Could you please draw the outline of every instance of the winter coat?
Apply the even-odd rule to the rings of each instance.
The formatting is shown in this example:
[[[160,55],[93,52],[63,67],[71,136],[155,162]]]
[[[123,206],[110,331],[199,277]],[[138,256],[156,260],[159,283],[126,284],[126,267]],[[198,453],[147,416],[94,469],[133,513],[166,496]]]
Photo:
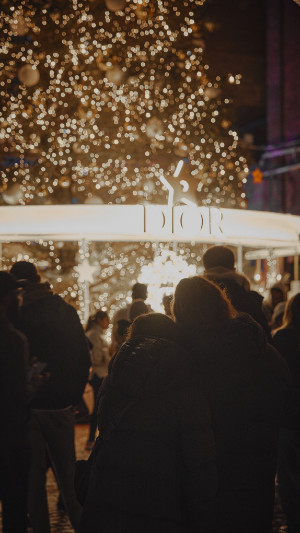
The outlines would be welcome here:
[[[40,386],[31,404],[31,408],[49,410],[66,408],[70,405],[76,405],[81,399],[88,376],[90,360],[87,342],[79,318],[75,309],[64,301],[60,296],[52,293],[48,283],[36,283],[26,286],[23,295],[23,303],[20,310],[20,319],[18,328],[25,333],[29,343],[30,357],[43,361],[47,363],[47,371],[50,375],[49,379]]]
[[[28,399],[26,379],[26,340],[23,335],[19,332],[5,319],[1,317],[0,332],[0,395],[1,417],[0,454],[0,500],[3,496],[2,491],[7,490],[7,484],[14,482],[22,476],[22,472],[27,469],[27,425],[29,412],[28,405]]]
[[[255,291],[251,291],[250,288],[249,282],[245,276],[234,271],[223,267],[215,267],[205,271],[203,276],[207,279],[215,283],[225,290],[232,304],[239,313],[248,313],[254,320],[260,324],[266,333],[269,342],[271,339],[271,335],[267,320],[262,309],[263,297]]]
[[[108,371],[108,367],[110,360],[109,347],[107,342],[104,337],[104,331],[99,324],[93,323],[90,329],[86,332],[86,336],[87,336],[92,345],[90,352],[91,361],[93,373],[98,377],[102,378],[106,376]]]
[[[291,326],[277,330],[273,338],[273,344],[275,347],[281,354],[287,363],[290,370],[292,386],[291,389],[290,394],[288,394],[283,413],[281,425],[287,429],[300,431],[300,341],[295,329]]]
[[[191,352],[197,365],[199,388],[205,390],[210,406],[216,443],[219,486],[217,515],[219,524],[218,531],[222,533],[268,533],[272,531],[272,521],[274,498],[274,484],[276,468],[276,456],[280,416],[288,384],[289,376],[288,370],[283,360],[277,351],[265,341],[265,336],[260,326],[247,314],[240,314],[237,318],[225,320],[210,328],[195,328],[182,332],[182,338],[185,345]]]
[[[217,484],[214,457],[215,451],[208,406],[195,383],[189,354],[172,342],[150,338],[132,340],[123,345],[110,364],[109,374],[101,387],[98,412],[98,425],[104,441],[94,463],[80,529],[80,533],[134,533],[173,533],[214,531],[214,503]],[[119,422],[106,440],[104,439],[119,418]]]

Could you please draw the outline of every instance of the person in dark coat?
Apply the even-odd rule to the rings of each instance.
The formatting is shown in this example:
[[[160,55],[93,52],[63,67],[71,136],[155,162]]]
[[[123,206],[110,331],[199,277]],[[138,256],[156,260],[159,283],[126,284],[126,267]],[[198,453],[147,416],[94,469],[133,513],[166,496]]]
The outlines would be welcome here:
[[[29,492],[28,507],[33,533],[49,533],[50,531],[46,490],[46,473],[48,466],[48,455],[56,476],[65,507],[75,531],[78,527],[81,509],[77,501],[74,486],[75,462],[74,433],[74,406],[78,404],[82,396],[88,377],[90,358],[86,338],[76,310],[57,295],[52,292],[48,283],[41,283],[39,275],[34,265],[30,262],[20,261],[13,265],[11,272],[16,278],[24,283],[18,328],[26,335],[29,345],[30,358],[45,363],[49,378],[40,386],[31,403],[31,415],[29,427],[29,437],[31,456],[29,474]]]
[[[274,498],[277,447],[280,417],[286,391],[288,387],[289,373],[287,367],[278,352],[270,345],[266,343],[265,335],[261,327],[246,313],[237,314],[229,300],[218,286],[202,277],[181,280],[176,288],[173,310],[177,324],[181,329],[181,341],[193,356],[197,369],[199,389],[204,390],[210,406],[216,443],[219,486],[218,493],[218,508],[217,512],[219,533],[271,533]]]
[[[26,366],[27,350],[27,343],[23,335],[14,328],[11,322],[11,316],[15,316],[15,311],[18,306],[16,282],[8,272],[0,272],[0,395],[1,417],[0,452],[0,499],[2,503],[2,519],[3,533],[25,533],[27,529],[26,521],[27,513],[27,484],[28,462],[27,424],[29,415],[27,392],[27,370]]]
[[[283,320],[283,326],[275,332],[273,339],[273,344],[282,355],[287,363],[291,373],[292,387],[291,393],[287,398],[281,423],[278,459],[278,469],[277,471],[280,497],[283,509],[287,519],[288,529],[288,533],[299,533],[300,529],[300,292],[288,301]]]
[[[263,301],[263,297],[255,291],[250,290],[250,283],[247,277],[240,273],[236,272],[234,264],[235,260],[234,255],[231,249],[225,246],[216,245],[207,249],[203,256],[204,273],[203,276],[221,287],[226,293],[235,309],[239,312],[246,312],[260,324],[266,333],[268,341],[271,341],[271,332],[266,318],[262,308]]]
[[[81,520],[80,533],[147,533],[214,532],[215,510],[214,505],[217,486],[214,443],[208,406],[195,382],[191,358],[188,353],[176,343],[176,326],[170,318],[158,313],[152,313],[137,318],[131,327],[129,339],[111,361],[108,375],[100,390],[98,424],[102,444],[93,462],[90,482]]]

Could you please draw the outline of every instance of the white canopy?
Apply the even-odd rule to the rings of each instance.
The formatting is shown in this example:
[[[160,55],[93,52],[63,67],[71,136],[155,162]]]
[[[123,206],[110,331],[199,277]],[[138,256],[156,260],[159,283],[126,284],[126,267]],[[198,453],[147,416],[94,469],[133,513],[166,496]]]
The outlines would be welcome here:
[[[48,205],[44,206],[0,206],[0,240],[12,242],[42,239],[53,240],[79,240],[84,238],[96,241],[165,241],[217,243],[261,249],[260,257],[268,254],[270,249],[276,249],[276,255],[294,255],[300,253],[300,217],[287,214],[208,207],[151,205]]]

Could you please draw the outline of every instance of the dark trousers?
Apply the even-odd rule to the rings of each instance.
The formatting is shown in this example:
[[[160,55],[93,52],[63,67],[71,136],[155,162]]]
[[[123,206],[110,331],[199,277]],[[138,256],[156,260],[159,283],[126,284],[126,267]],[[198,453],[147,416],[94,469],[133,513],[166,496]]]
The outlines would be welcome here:
[[[95,435],[97,427],[97,398],[100,387],[104,378],[101,378],[95,375],[94,375],[90,381],[89,382],[93,389],[94,397],[94,406],[93,411],[90,417],[90,424],[89,441],[93,441],[95,439]]]
[[[0,471],[0,498],[2,502],[2,529],[3,533],[27,533],[27,460],[22,458],[19,465],[14,464],[11,468],[5,469]],[[16,455],[12,459],[16,464]]]
[[[60,410],[49,410],[45,411],[33,410],[29,428],[29,436],[31,456],[29,475],[29,486],[28,507],[33,533],[50,533],[46,488],[46,475],[48,467],[48,456],[51,462],[63,501],[73,527],[77,532],[81,511],[81,507],[77,501],[74,485],[75,467],[74,424],[74,413],[72,407]]]
[[[300,431],[286,429],[282,428],[280,432],[278,454],[278,464],[277,473],[280,498],[283,510],[287,519],[288,529],[288,533],[300,533]]]

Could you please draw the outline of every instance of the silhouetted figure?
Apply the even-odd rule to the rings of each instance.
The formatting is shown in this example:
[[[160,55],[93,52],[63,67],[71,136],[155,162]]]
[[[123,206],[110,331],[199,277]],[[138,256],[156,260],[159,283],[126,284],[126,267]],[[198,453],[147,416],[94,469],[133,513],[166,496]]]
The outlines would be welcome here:
[[[279,425],[281,412],[289,380],[288,369],[280,355],[271,345],[267,344],[264,333],[258,324],[246,313],[238,315],[222,290],[215,284],[200,276],[181,280],[176,288],[173,311],[177,322],[181,329],[182,341],[187,349],[192,353],[197,369],[199,389],[205,392],[211,409],[216,445],[219,482],[217,515],[219,533],[271,533],[274,502],[274,492]]]
[[[113,327],[112,328],[112,352],[115,353],[115,347],[114,345],[116,341],[115,337],[116,335],[118,321],[122,319],[129,320],[130,322],[130,310],[133,303],[138,302],[142,302],[144,303],[147,299],[148,293],[147,289],[147,285],[142,283],[135,283],[132,288],[132,302],[123,307],[116,311],[115,315],[113,316],[112,323]],[[148,312],[152,312],[150,306],[146,306],[148,307]]]
[[[144,301],[140,301],[138,300],[133,302],[130,308],[129,314],[129,318],[132,323],[136,317],[146,314],[149,312],[149,308],[145,303]]]
[[[216,245],[207,249],[203,256],[204,273],[203,276],[221,287],[221,289],[225,289],[226,293],[234,307],[239,312],[245,312],[252,316],[263,328],[267,335],[269,341],[271,338],[270,329],[262,309],[263,297],[255,291],[250,290],[250,283],[248,279],[245,275],[236,272],[234,264],[235,260],[234,255],[231,249],[225,246]]]
[[[11,275],[6,272],[0,272],[0,395],[1,417],[0,448],[0,499],[2,503],[2,526],[3,533],[26,533],[27,497],[28,451],[27,438],[28,406],[26,384],[26,340],[23,335],[14,328],[10,320],[11,315],[15,317],[18,304],[16,292],[17,284]]]
[[[164,309],[166,316],[172,317],[172,309],[173,295],[164,295],[162,301]]]
[[[278,465],[278,471],[277,469],[280,499],[287,519],[288,529],[288,533],[299,533],[300,529],[300,415],[300,292],[288,301],[284,315],[282,328],[276,331],[272,341],[274,345],[282,355],[288,364],[291,374],[292,386],[292,390],[286,402],[282,419],[279,442]]]
[[[269,296],[263,303],[263,311],[265,315],[269,325],[271,327],[273,326],[272,319],[273,314],[276,307],[279,303],[286,302],[287,298],[287,289],[286,285],[280,282],[276,282],[269,290]]]
[[[129,328],[131,324],[130,320],[122,319],[120,320],[119,320],[117,324],[116,339],[116,351],[120,350],[119,349],[126,340],[128,333]]]
[[[109,346],[104,336],[104,334],[110,323],[107,311],[98,310],[95,314],[89,317],[88,323],[86,329],[86,335],[92,345],[90,353],[92,368],[92,374],[90,377],[89,382],[92,387],[94,396],[94,406],[93,411],[90,417],[90,426],[89,437],[86,446],[87,451],[93,448],[97,426],[97,395],[103,379],[108,374],[108,366],[111,358],[109,352]]]
[[[135,532],[152,533],[214,532],[215,511],[214,506],[217,483],[214,459],[214,443],[208,406],[195,382],[191,358],[187,352],[176,343],[176,327],[173,321],[164,315],[152,313],[137,318],[131,327],[128,341],[123,345],[110,364],[109,373],[100,390],[98,424],[103,440],[94,461],[79,533],[131,533]]]
[[[81,510],[76,498],[74,487],[75,457],[74,440],[74,413],[73,408],[81,399],[88,376],[90,360],[86,339],[77,312],[60,297],[52,292],[48,283],[41,283],[39,275],[34,265],[30,262],[20,261],[13,265],[11,272],[16,278],[24,282],[23,301],[20,311],[19,327],[28,338],[30,353],[30,357],[46,363],[50,377],[41,386],[32,400],[29,433],[31,456],[29,475],[29,495],[28,506],[33,533],[49,533],[50,531],[46,490],[46,473],[48,464],[47,457],[49,455],[64,503],[74,529],[77,530]]]

